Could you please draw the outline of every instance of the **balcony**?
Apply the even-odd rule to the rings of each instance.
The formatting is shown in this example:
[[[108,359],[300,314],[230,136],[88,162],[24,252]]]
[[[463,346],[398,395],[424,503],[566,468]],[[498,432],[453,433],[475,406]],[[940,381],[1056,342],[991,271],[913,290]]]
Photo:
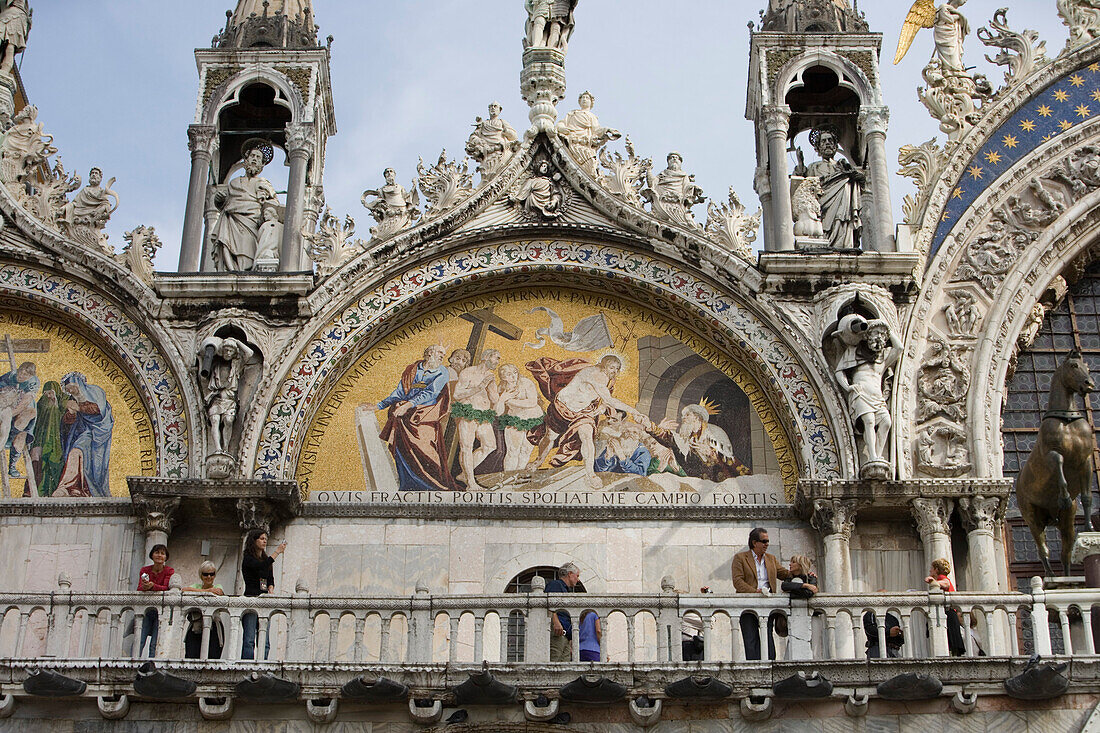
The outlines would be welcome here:
[[[206,718],[231,716],[234,703],[304,703],[312,719],[334,714],[338,703],[396,706],[424,725],[438,720],[444,705],[498,705],[534,720],[549,720],[563,703],[621,704],[637,722],[683,702],[738,705],[746,719],[767,718],[775,704],[790,700],[833,700],[855,715],[873,699],[947,699],[961,713],[973,708],[978,695],[1014,696],[1011,678],[1047,696],[1100,690],[1092,614],[1100,607],[1100,590],[1045,590],[1037,577],[1030,593],[978,594],[929,591],[855,596],[821,594],[810,600],[740,595],[680,594],[666,586],[658,594],[618,595],[528,593],[501,595],[434,595],[421,588],[413,596],[364,598],[313,595],[301,587],[292,595],[251,598],[180,593],[73,593],[63,586],[55,593],[0,594],[0,684],[0,711],[49,696],[95,698],[106,718],[137,700],[171,700],[198,705]],[[575,627],[586,609],[598,612],[603,627],[601,662],[550,663],[550,613],[567,613]],[[766,636],[769,617],[783,616],[789,633],[775,637],[777,660],[746,660],[740,625],[743,614]],[[885,648],[887,613],[898,621],[905,641],[897,658],[868,659],[864,614],[874,612],[879,649]],[[683,661],[681,629],[686,618],[705,638],[702,661]],[[158,640],[152,668],[139,653],[142,622],[155,611]],[[963,657],[949,656],[948,607],[958,609],[967,646]],[[257,614],[257,660],[241,660],[245,615]],[[209,659],[210,639],[221,639],[222,658]],[[579,635],[572,635],[572,659],[579,659]],[[197,659],[185,654],[188,632]],[[981,642],[966,633],[972,619]],[[1068,661],[1065,669],[1045,666]],[[1043,662],[1028,664],[1036,653]]]

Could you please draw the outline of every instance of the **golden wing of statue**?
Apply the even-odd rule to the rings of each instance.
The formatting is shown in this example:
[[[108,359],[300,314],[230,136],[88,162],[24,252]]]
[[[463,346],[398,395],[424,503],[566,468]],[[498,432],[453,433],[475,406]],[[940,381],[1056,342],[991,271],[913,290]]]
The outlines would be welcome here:
[[[894,60],[894,64],[898,64],[905,56],[918,32],[923,28],[933,28],[936,15],[936,9],[933,0],[915,0],[907,15],[900,33],[897,51]]]

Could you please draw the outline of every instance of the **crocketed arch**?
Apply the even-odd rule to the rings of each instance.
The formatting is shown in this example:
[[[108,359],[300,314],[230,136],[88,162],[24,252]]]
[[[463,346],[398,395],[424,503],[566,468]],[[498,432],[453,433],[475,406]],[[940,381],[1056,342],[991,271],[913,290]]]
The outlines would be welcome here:
[[[7,263],[0,265],[0,307],[29,311],[87,333],[123,368],[140,395],[151,424],[156,450],[156,475],[167,477],[186,477],[189,473],[191,423],[185,409],[186,403],[170,357],[165,355],[154,339],[119,306],[110,299],[80,283],[55,273],[46,272],[27,265]]]
[[[785,484],[791,489],[798,477],[836,478],[851,470],[853,457],[840,452],[838,445],[848,445],[847,434],[841,443],[828,419],[815,379],[780,333],[781,328],[707,282],[669,262],[612,245],[536,240],[484,245],[421,264],[364,293],[334,315],[320,320],[307,343],[277,360],[285,365],[258,434],[254,476],[267,479],[292,476],[301,450],[302,439],[316,409],[333,385],[371,346],[396,328],[445,304],[488,291],[542,284],[555,284],[606,293],[629,300],[672,317],[752,374],[795,450],[792,462],[783,469]]]
[[[286,75],[269,66],[258,66],[244,69],[217,85],[216,89],[207,89],[207,97],[204,102],[202,118],[203,124],[216,125],[219,117],[224,108],[237,104],[241,91],[254,84],[259,83],[265,84],[276,91],[274,103],[289,110],[291,114],[291,123],[298,123],[312,121],[312,111],[307,105],[300,90]]]

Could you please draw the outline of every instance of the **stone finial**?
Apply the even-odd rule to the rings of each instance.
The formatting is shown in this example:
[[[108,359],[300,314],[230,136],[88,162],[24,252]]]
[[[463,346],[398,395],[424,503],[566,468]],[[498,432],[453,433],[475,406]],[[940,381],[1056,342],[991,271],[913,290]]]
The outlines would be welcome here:
[[[546,580],[540,576],[534,576],[531,581],[531,593],[538,593],[545,591]]]
[[[661,578],[660,586],[663,593],[671,593],[675,591],[675,583],[672,576],[666,575]]]
[[[430,592],[427,582],[422,579],[418,579],[415,588],[415,592],[422,595],[427,594]]]
[[[308,594],[310,589],[305,579],[300,577],[296,580],[295,589],[295,593],[304,593]]]
[[[68,573],[63,571],[58,574],[57,582],[60,589],[67,590],[71,588],[72,584],[71,578]]]
[[[762,14],[761,31],[796,33],[848,33],[867,32],[869,27],[863,15],[855,11],[847,0],[829,0],[825,2],[818,0],[770,0],[768,10]]]
[[[169,579],[168,586],[170,590],[182,590],[183,586],[183,583],[181,575],[175,572]]]

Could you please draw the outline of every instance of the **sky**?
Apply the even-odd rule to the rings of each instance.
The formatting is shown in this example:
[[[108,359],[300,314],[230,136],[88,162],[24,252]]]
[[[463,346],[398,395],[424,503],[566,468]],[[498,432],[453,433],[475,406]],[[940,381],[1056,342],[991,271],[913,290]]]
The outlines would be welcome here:
[[[210,45],[236,0],[31,0],[34,16],[28,46],[19,63],[26,90],[67,169],[86,177],[91,166],[100,166],[122,199],[107,228],[111,243],[120,250],[124,233],[142,224],[154,226],[164,245],[156,260],[156,270],[176,271],[190,164],[186,132],[195,115],[198,78],[192,50]],[[503,117],[521,133],[529,125],[528,108],[518,92],[525,14],[523,0],[313,0],[321,40],[332,34],[332,79],[338,132],[328,143],[324,185],[327,202],[338,218],[351,213],[364,240],[373,219],[359,202],[363,191],[382,184],[382,169],[393,166],[401,183],[408,187],[420,158],[433,163],[443,148],[460,159],[473,122],[494,99],[504,105]],[[579,92],[592,91],[601,123],[629,135],[638,154],[662,164],[668,151],[677,150],[708,196],[725,202],[730,185],[753,211],[759,203],[752,186],[755,163],[753,126],[745,119],[750,21],[756,21],[767,0],[579,0],[566,65],[568,88],[558,116],[574,109]],[[900,145],[944,137],[916,96],[921,70],[933,52],[931,31],[922,31],[900,66],[891,64],[908,4],[907,0],[860,2],[873,31],[883,33],[882,75],[891,121],[887,142],[892,172]],[[1068,33],[1056,13],[1055,0],[1013,0],[1008,16],[1010,28],[1038,30],[1051,58],[1063,50]],[[986,61],[986,49],[972,32],[966,43],[965,60],[1000,86],[1005,70]],[[1005,0],[970,0],[963,8],[973,30],[985,25]],[[901,198],[914,190],[910,181],[894,174],[891,185],[896,221],[901,219]],[[279,155],[265,173],[276,183],[286,178]],[[696,220],[705,221],[705,205],[695,207]]]

